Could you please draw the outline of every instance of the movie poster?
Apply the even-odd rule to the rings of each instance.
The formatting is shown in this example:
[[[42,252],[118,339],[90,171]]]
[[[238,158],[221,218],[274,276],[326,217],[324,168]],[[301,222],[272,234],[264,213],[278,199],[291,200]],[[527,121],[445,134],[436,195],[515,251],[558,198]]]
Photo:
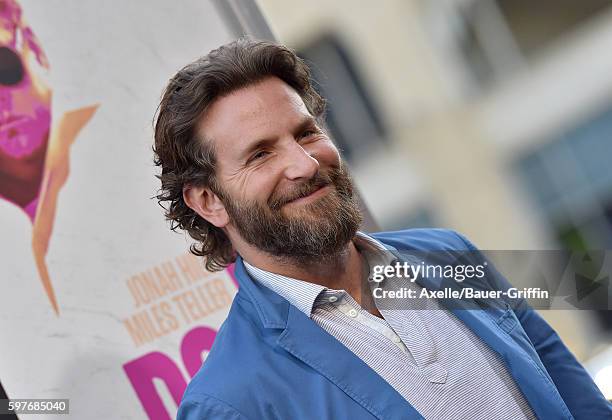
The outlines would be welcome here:
[[[202,363],[237,289],[230,271],[207,273],[199,260],[187,253],[189,241],[181,234],[171,232],[154,197],[159,186],[152,160],[152,121],[164,84],[181,66],[232,38],[211,1],[194,0],[179,2],[152,1],[0,0],[0,243],[0,335],[0,381],[10,398],[68,398],[71,418],[96,419],[173,418],[186,384]]]

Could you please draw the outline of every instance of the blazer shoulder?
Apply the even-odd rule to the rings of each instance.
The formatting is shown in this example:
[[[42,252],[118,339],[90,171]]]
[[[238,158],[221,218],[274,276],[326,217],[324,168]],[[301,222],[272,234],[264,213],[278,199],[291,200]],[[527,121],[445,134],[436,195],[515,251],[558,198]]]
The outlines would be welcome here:
[[[454,230],[439,228],[414,228],[405,230],[381,232],[370,234],[372,236],[385,244],[390,245],[399,250],[432,251],[441,250],[439,251],[452,250],[460,251],[467,250],[475,250],[475,247],[466,237]]]

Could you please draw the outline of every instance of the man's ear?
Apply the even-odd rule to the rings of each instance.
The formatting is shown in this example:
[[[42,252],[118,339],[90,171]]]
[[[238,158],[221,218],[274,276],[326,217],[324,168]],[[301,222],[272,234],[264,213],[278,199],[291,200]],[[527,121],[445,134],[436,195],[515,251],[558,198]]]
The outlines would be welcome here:
[[[188,207],[195,211],[200,216],[215,226],[221,228],[225,227],[229,222],[229,217],[225,208],[225,207],[219,197],[207,187],[198,187],[190,185],[185,185],[183,188],[183,198]]]

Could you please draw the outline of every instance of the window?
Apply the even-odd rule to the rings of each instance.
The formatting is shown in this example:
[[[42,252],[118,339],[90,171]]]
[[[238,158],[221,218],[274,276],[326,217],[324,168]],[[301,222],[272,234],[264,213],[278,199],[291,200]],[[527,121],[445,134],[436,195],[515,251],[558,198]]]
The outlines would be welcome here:
[[[612,248],[612,108],[581,125],[519,160],[515,166],[531,196],[550,222],[553,231],[561,244],[571,250],[599,249]]]
[[[385,139],[386,131],[382,121],[348,52],[339,39],[332,35],[326,35],[299,50],[299,55],[307,61],[311,68],[313,77],[317,83],[317,89],[328,101],[327,123],[335,142],[342,151],[344,156],[349,162],[355,157],[368,152],[371,148],[381,144]]]
[[[566,36],[592,21],[598,15],[611,10],[612,0],[473,0],[439,0],[432,2],[424,0],[429,30],[441,51],[440,60],[457,75],[463,92],[469,94],[477,92],[523,68],[533,59]]]

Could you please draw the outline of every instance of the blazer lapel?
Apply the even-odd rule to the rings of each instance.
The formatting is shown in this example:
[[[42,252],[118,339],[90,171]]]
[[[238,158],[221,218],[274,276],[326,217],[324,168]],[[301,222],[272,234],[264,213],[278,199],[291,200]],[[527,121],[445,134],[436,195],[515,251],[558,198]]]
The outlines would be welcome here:
[[[564,409],[565,405],[556,389],[540,366],[504,331],[496,324],[494,320],[483,311],[471,309],[452,309],[453,313],[461,320],[482,340],[501,356],[505,362],[508,369],[538,418],[572,418],[570,414]]]
[[[340,342],[316,324],[296,308],[290,304],[286,328],[281,334],[277,342],[285,350],[323,375],[378,419],[396,419],[401,412],[401,418],[424,418],[401,395],[373,370]]]

